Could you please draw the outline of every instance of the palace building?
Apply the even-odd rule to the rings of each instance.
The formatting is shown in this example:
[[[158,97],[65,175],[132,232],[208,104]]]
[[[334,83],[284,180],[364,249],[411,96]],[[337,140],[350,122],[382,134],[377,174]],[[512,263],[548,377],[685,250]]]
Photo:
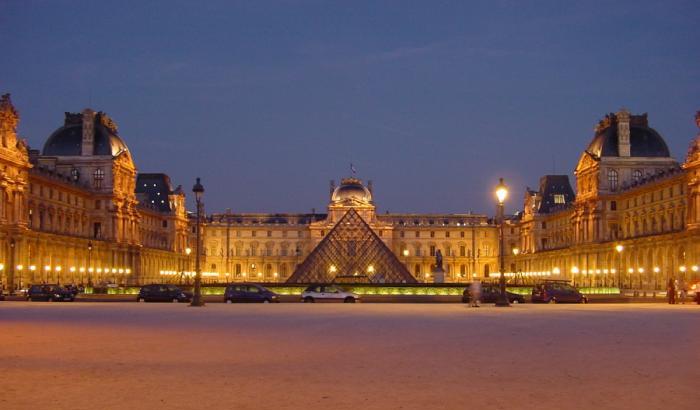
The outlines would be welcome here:
[[[700,262],[700,133],[691,143],[684,163],[680,164],[672,157],[662,136],[649,125],[647,114],[637,115],[622,110],[614,114],[608,114],[597,126],[592,140],[581,156],[575,170],[576,194],[565,175],[549,175],[542,177],[537,190],[526,190],[522,215],[510,226],[517,233],[507,238],[510,270],[523,275],[534,272],[556,272],[580,285],[593,286],[617,286],[642,289],[664,289],[669,278],[697,279]],[[700,128],[700,111],[695,120]]]
[[[87,109],[79,113],[66,113],[63,125],[48,137],[42,150],[32,150],[16,134],[19,116],[6,94],[0,100],[0,164],[3,173],[0,199],[0,280],[9,289],[35,282],[138,284],[187,280],[193,273],[195,219],[185,210],[185,192],[162,173],[139,173],[114,121],[107,114]],[[573,280],[576,285],[661,289],[670,277],[700,278],[700,135],[694,139],[683,164],[673,158],[662,136],[650,126],[647,114],[633,115],[625,110],[604,117],[575,167],[575,190],[566,175],[543,175],[536,189],[526,189],[522,211],[505,219],[502,231],[508,279],[527,281],[545,277]],[[378,212],[373,197],[373,184],[352,176],[330,184],[327,209],[322,213],[255,213],[217,212],[205,215],[201,223],[202,243],[200,253],[204,282],[228,282],[241,281],[301,283],[318,282],[393,283],[440,282],[465,283],[477,278],[493,278],[499,270],[499,226],[493,217],[473,213],[427,214]],[[437,254],[441,255],[445,277],[434,275]],[[700,128],[700,112],[695,120]]]
[[[370,181],[366,186],[357,177],[343,178],[338,186],[331,182],[327,214],[265,214],[217,213],[209,216],[205,240],[206,268],[210,275],[224,280],[304,283],[334,281],[346,281],[382,283],[433,282],[432,274],[438,249],[444,257],[445,280],[451,282],[468,282],[470,278],[487,276],[498,269],[497,263],[498,237],[496,228],[487,216],[468,213],[460,214],[405,214],[377,213],[373,198],[373,188]]]
[[[104,113],[87,109],[80,113],[66,113],[64,124],[48,137],[42,150],[32,150],[16,134],[19,116],[8,95],[0,97],[0,165],[2,172],[0,207],[0,276],[5,287],[10,290],[28,283],[46,282],[77,283],[138,283],[157,276],[162,269],[181,269],[187,262],[186,249],[190,230],[182,189],[173,189],[165,174],[138,174],[128,148],[118,133],[116,124]]]

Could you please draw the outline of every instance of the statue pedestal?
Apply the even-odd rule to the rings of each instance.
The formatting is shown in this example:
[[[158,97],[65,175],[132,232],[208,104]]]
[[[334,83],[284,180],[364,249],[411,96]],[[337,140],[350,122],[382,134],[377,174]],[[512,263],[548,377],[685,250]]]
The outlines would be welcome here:
[[[443,267],[438,267],[433,269],[432,274],[433,279],[433,283],[444,283],[445,281],[445,273],[444,269],[441,268]]]

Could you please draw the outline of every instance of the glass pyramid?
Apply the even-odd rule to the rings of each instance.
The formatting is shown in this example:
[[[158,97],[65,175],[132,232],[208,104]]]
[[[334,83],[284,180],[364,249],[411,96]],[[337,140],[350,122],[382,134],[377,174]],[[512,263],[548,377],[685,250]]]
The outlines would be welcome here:
[[[354,209],[350,209],[297,268],[286,283],[330,283],[334,282],[357,283],[416,283],[416,280],[394,254]]]

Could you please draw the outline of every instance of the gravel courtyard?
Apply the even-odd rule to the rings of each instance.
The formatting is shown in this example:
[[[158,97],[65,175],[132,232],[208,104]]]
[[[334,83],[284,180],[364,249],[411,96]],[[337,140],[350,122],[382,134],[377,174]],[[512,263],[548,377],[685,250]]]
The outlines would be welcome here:
[[[583,305],[517,305],[510,308],[483,307],[476,309],[459,304],[319,304],[235,305],[212,304],[200,309],[181,304],[1,302],[0,311],[0,409],[190,409],[199,408],[246,409],[357,409],[582,408],[687,409],[700,407],[700,306],[647,304]]]

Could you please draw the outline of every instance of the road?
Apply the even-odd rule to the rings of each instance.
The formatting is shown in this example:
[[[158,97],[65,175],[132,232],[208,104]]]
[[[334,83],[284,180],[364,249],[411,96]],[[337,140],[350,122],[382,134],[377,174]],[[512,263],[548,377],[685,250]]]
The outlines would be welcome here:
[[[181,304],[95,303],[40,303],[14,302],[0,304],[0,409],[99,409],[212,408],[251,409],[341,409],[588,408],[697,409],[700,374],[700,306],[651,304],[519,305],[508,308],[470,308],[461,304],[311,304],[234,305],[212,304],[200,309]]]

